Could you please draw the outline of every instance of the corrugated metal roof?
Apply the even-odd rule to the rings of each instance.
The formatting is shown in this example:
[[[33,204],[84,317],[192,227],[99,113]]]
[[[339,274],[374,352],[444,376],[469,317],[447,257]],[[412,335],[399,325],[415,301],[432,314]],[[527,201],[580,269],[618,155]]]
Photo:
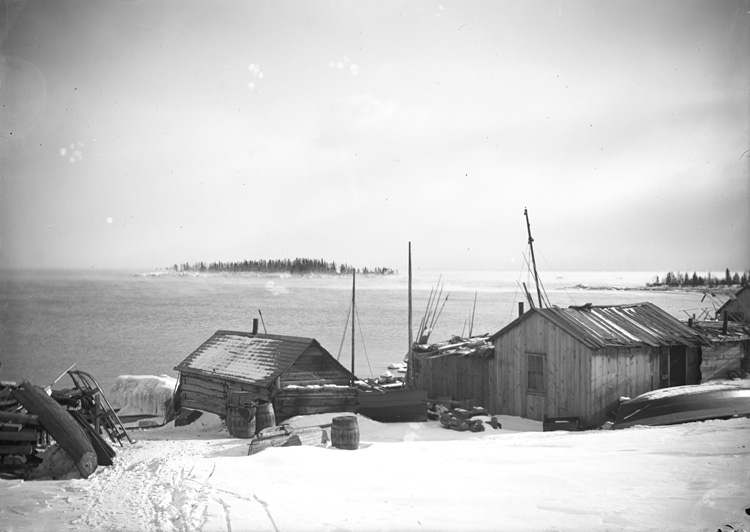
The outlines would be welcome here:
[[[323,351],[327,353],[316,340],[309,338],[219,330],[214,334],[174,369],[181,372],[206,375],[249,383],[261,387],[267,386],[294,364],[298,357],[311,346],[316,345]]]
[[[665,346],[675,345],[698,346],[701,342],[700,334],[667,313],[652,303],[645,302],[625,305],[603,306],[587,305],[580,307],[532,309],[491,337],[492,341],[505,333],[533,313],[538,313],[592,349],[608,347]]]

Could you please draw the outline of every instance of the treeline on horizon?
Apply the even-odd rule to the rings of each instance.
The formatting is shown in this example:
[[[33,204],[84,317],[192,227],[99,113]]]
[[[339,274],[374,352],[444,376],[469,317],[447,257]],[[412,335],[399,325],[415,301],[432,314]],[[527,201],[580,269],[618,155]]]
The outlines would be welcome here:
[[[712,276],[710,271],[705,277],[693,272],[693,274],[668,272],[663,278],[657,276],[654,282],[647,285],[650,286],[670,286],[674,287],[693,286],[704,286],[708,287],[725,286],[746,285],[750,280],[750,269],[740,273],[736,272],[732,273],[727,267],[723,276]]]
[[[223,273],[287,273],[295,275],[316,274],[339,275],[345,275],[353,272],[365,274],[390,275],[396,274],[397,270],[384,267],[369,268],[365,267],[360,269],[345,263],[337,265],[336,262],[328,262],[322,259],[295,258],[294,259],[260,260],[245,260],[238,262],[216,262],[206,263],[202,261],[194,264],[185,263],[181,264],[174,264],[170,269],[176,272]]]

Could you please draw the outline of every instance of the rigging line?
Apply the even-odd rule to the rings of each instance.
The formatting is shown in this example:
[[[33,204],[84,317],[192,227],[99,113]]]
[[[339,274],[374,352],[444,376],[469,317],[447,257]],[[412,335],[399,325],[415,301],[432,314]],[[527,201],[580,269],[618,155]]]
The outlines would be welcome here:
[[[367,362],[371,377],[374,377],[367,352],[362,331],[362,327],[359,316],[358,310],[356,308],[354,313],[356,317],[357,322],[359,326],[360,337],[361,337],[363,348]]]
[[[513,305],[511,306],[507,322],[510,323],[512,320],[513,313],[516,306],[517,308],[518,299],[518,295],[521,287],[520,280],[523,274],[523,268],[520,269],[517,281],[516,280],[517,288],[515,294],[514,293]],[[525,261],[525,255],[522,251],[522,255]]]
[[[545,256],[541,253],[540,254],[541,256],[548,268],[552,273],[556,280],[558,276],[556,273],[551,267],[547,261]],[[576,304],[572,296],[565,288],[561,286],[562,290],[566,293],[573,303],[574,306]],[[546,295],[546,290],[545,292],[545,297]],[[544,286],[543,289],[544,291]]]
[[[336,359],[338,361],[340,357],[344,342],[346,338],[346,334],[348,329],[349,319],[351,315],[351,310],[352,306],[350,301],[345,327],[341,342]]]

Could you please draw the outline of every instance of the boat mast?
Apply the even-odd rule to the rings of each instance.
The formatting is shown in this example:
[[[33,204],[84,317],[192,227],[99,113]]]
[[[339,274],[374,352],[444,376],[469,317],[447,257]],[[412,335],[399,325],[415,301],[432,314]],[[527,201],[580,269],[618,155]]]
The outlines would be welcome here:
[[[356,318],[355,295],[356,273],[356,269],[353,269],[352,288],[352,327],[351,350],[351,372],[354,376],[355,372],[355,322]]]
[[[540,288],[538,275],[536,265],[534,252],[533,245],[533,239],[531,234],[530,223],[526,207],[524,210],[524,215],[526,219],[528,235],[529,239],[528,241],[531,251],[532,265],[538,297],[539,307],[543,308],[542,298]]]
[[[413,347],[412,314],[412,271],[411,248],[411,241],[408,244],[408,338],[407,373],[407,387],[411,387],[412,383],[413,373],[412,375]]]

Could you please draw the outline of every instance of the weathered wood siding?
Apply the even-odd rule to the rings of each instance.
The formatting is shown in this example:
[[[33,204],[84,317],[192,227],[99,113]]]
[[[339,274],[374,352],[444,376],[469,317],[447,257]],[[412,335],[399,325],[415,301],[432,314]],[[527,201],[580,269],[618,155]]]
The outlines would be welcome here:
[[[277,391],[274,398],[274,406],[277,424],[293,416],[337,412],[357,412],[359,405],[356,389],[349,387],[344,388],[325,388],[321,389],[301,388],[285,388]]]
[[[281,376],[281,386],[283,387],[291,384],[302,386],[314,384],[332,384],[345,385],[349,384],[350,376],[339,366],[335,364],[335,360],[325,353],[318,347],[312,346],[300,355],[291,367],[284,372]]]
[[[236,382],[225,379],[212,378],[204,375],[193,375],[182,372],[180,375],[178,393],[179,407],[202,410],[226,417],[229,391],[239,391],[250,392],[258,399],[269,401],[270,397],[269,390],[248,384]]]
[[[660,358],[662,354],[669,355],[671,348],[628,347],[592,350],[540,315],[534,314],[495,340],[495,382],[490,393],[489,408],[494,413],[512,415],[543,421],[545,417],[578,417],[582,427],[604,424],[609,410],[615,410],[621,397],[633,397],[660,387]],[[546,393],[538,393],[527,389],[527,354],[544,355]],[[685,355],[685,379],[689,385],[698,382],[698,349],[687,348]]]
[[[469,401],[474,405],[488,407],[490,399],[489,395],[490,387],[490,372],[492,368],[492,359],[475,356],[463,356],[452,354],[433,356],[423,353],[415,353],[413,366],[414,382],[415,388],[425,390],[429,398],[434,399],[447,396],[458,401]]]
[[[607,419],[607,412],[616,410],[621,397],[633,397],[660,387],[659,361],[662,352],[668,353],[670,348],[605,348],[593,352],[591,362],[591,392],[590,399],[583,410],[578,415],[581,419],[581,425],[587,426],[602,425]]]
[[[750,353],[748,349],[750,346],[750,341],[741,341],[737,342],[728,342],[708,347],[702,347],[702,359],[700,367],[701,377],[701,382],[717,379],[727,379],[729,371],[737,371],[741,376],[742,372],[742,360],[750,357]]]
[[[588,399],[591,368],[590,364],[591,352],[587,347],[542,316],[535,314],[520,323],[515,327],[496,339],[494,365],[495,370],[494,385],[490,393],[490,408],[493,413],[512,415],[541,420],[545,417],[564,417],[577,416],[584,410]],[[527,391],[527,379],[526,354],[544,355],[546,394],[541,394]]]

